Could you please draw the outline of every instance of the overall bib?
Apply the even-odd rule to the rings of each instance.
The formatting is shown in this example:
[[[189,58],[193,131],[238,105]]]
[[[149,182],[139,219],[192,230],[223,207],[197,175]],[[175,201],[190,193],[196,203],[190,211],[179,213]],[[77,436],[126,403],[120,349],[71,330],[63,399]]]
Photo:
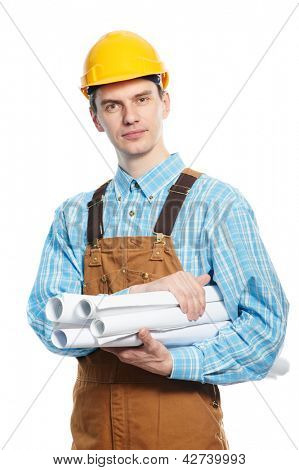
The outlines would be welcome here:
[[[107,450],[188,449],[229,449],[223,426],[223,416],[219,389],[217,385],[199,382],[171,379],[122,362],[113,354],[98,348],[95,352],[83,357],[78,357],[78,372],[73,391],[73,409],[71,417],[71,430],[73,441],[71,450]],[[189,168],[185,168],[171,187],[154,229],[154,236],[136,236],[103,238],[103,197],[110,180],[97,189],[88,205],[87,245],[84,256],[84,275],[83,294],[96,295],[101,293],[110,294],[133,285],[150,282],[183,269],[174,247],[171,232],[180,209],[191,187],[201,173]]]

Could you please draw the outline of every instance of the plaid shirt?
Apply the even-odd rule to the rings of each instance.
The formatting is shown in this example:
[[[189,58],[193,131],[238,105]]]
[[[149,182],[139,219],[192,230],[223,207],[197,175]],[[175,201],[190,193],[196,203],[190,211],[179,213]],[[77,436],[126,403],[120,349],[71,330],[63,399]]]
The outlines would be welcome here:
[[[185,200],[174,226],[172,236],[177,255],[184,269],[198,276],[205,273],[212,274],[212,283],[216,283],[221,291],[228,314],[232,321],[220,329],[216,336],[182,347],[168,348],[173,360],[173,368],[169,378],[226,385],[251,380],[259,380],[266,376],[281,348],[285,337],[289,304],[270,258],[262,241],[252,208],[238,189],[204,173],[193,185]],[[45,241],[37,274],[27,305],[28,320],[37,335],[50,351],[61,355],[76,356],[85,356],[97,350],[84,348],[57,349],[51,342],[52,324],[45,317],[45,306],[49,298],[64,292],[81,294],[84,280],[83,259],[87,241],[86,237],[88,214],[87,204],[91,199],[95,189],[89,192],[83,192],[67,199],[56,208],[53,221]],[[103,210],[104,237],[128,236],[151,236],[169,189],[186,166],[178,153],[174,153],[136,180],[119,166],[106,191]],[[111,295],[128,294],[128,288],[124,289]]]

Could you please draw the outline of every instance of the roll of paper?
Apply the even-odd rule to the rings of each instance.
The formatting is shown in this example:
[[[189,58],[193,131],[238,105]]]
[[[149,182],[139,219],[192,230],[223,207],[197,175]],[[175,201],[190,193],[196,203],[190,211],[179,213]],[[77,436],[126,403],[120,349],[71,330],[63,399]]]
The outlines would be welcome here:
[[[99,300],[97,296],[85,296],[78,294],[69,294],[65,293],[58,296],[56,296],[49,299],[46,305],[45,313],[48,320],[56,322],[58,321],[62,323],[74,323],[78,325],[84,325],[87,319],[91,319],[96,309],[97,304]]]
[[[103,298],[101,300],[97,305],[97,309],[98,313],[105,314],[108,309],[110,314],[118,314],[117,308],[123,312],[127,307],[130,312],[133,309],[140,309],[140,307],[145,310],[151,310],[153,306],[158,308],[162,307],[166,308],[179,306],[178,301],[174,295],[174,294],[168,291],[155,291],[153,292],[118,295],[110,295]],[[217,285],[212,286],[204,286],[206,303],[221,301],[223,301],[223,297]]]
[[[204,314],[196,320],[188,320],[187,315],[183,313],[179,307],[167,308],[145,312],[141,312],[107,315],[100,313],[96,319],[92,320],[90,327],[92,334],[98,338],[123,334],[130,334],[138,332],[140,328],[145,327],[156,330],[168,330],[172,328],[190,327],[195,325],[199,325],[207,323],[212,323],[229,320],[228,314],[222,301],[207,303]]]
[[[158,291],[152,292],[118,295],[109,295],[99,298],[99,295],[86,295],[67,293],[60,294],[49,299],[46,305],[45,313],[48,320],[55,322],[70,323],[74,323],[80,326],[85,324],[86,319],[92,319],[97,318],[99,314],[116,315],[138,311],[143,312],[157,310],[161,308],[178,307],[179,305],[175,296],[170,291]],[[217,285],[213,286],[204,286],[206,303],[222,301],[223,297]]]
[[[54,329],[51,336],[51,340],[55,347],[62,349],[65,348],[90,348],[99,347],[98,342],[96,338],[92,335],[88,327],[84,327],[82,328]]]
[[[102,346],[113,347],[133,347],[141,345],[142,342],[136,333],[127,335],[125,334],[99,338],[94,337],[88,328],[73,328],[61,329],[57,328],[52,332],[51,340],[56,347],[61,349],[66,348],[93,348]],[[163,331],[150,330],[152,337],[158,340],[167,346],[179,346],[190,345],[197,341],[214,336],[218,333],[219,329],[229,323],[229,320],[212,324],[205,324],[182,328]]]
[[[201,341],[207,338],[213,337],[217,335],[219,330],[231,322],[229,321],[225,321],[221,322],[217,322],[213,324],[204,324],[165,331],[150,331],[152,337],[162,343],[166,346],[170,347],[187,346],[191,345],[195,342]],[[136,333],[126,336],[98,338],[98,343],[100,347],[134,347],[143,344]]]

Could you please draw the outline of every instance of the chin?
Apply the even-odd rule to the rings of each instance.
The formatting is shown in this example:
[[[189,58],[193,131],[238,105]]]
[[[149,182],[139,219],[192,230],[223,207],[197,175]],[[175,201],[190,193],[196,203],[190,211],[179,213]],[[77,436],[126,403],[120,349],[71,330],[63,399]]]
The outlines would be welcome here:
[[[120,151],[125,154],[135,156],[140,155],[144,155],[144,154],[149,152],[152,148],[152,146],[148,145],[141,144],[136,142],[137,143],[131,143],[128,145],[124,147],[119,148]]]

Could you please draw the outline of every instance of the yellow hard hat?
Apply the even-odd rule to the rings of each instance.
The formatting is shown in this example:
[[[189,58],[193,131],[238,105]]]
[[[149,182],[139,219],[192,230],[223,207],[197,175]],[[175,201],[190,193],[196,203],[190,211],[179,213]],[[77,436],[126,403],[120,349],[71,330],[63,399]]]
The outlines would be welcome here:
[[[122,30],[118,30],[107,33],[98,40],[90,50],[85,60],[83,74],[81,78],[81,90],[84,95],[89,98],[87,91],[89,86],[100,85],[127,80],[153,74],[161,74],[162,85],[164,90],[167,86],[169,81],[169,76],[155,49],[144,39],[140,36],[129,31]]]

